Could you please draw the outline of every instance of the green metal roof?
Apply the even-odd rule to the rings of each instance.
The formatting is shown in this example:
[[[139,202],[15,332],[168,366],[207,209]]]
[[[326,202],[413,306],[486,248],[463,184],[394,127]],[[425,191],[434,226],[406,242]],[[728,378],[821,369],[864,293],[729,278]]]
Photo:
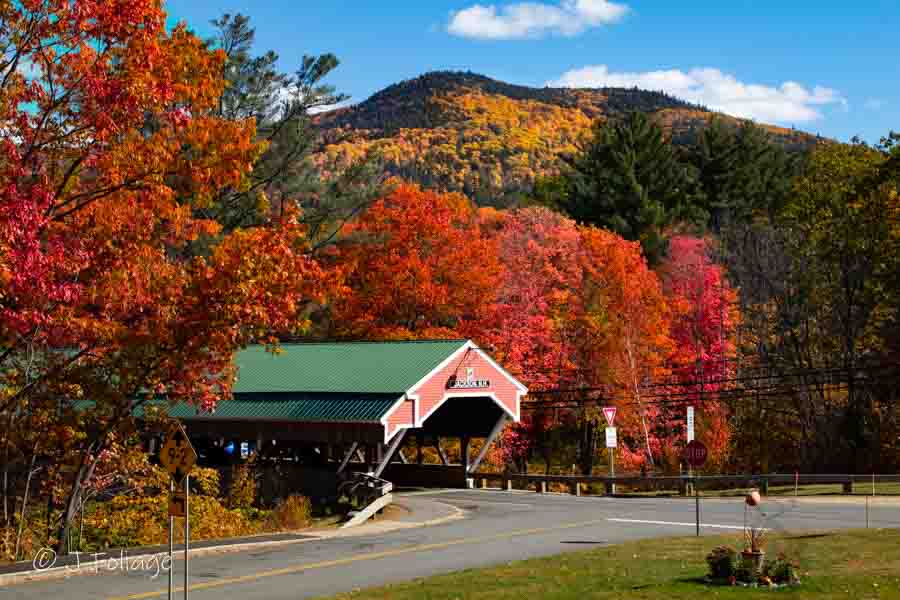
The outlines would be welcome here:
[[[467,340],[442,340],[436,341],[322,343],[281,344],[278,355],[267,352],[264,346],[253,346],[238,353],[235,359],[238,370],[238,379],[233,389],[236,395],[244,393],[309,392],[383,394],[402,394],[465,344]]]
[[[227,420],[259,420],[317,422],[378,422],[404,393],[465,344],[467,340],[444,340],[438,341],[319,343],[304,343],[282,344],[277,355],[267,351],[264,346],[252,346],[235,355],[238,379],[233,388],[233,399],[218,401],[214,413],[199,413],[194,406],[179,404],[168,408],[169,416],[182,419]],[[85,409],[94,404],[89,401],[82,401]],[[134,416],[143,416],[143,409],[137,409]]]
[[[280,393],[278,394],[236,394],[234,399],[219,401],[213,414],[198,412],[195,407],[184,404],[179,404],[169,409],[169,416],[186,420],[198,419],[209,420],[253,420],[319,422],[377,422],[401,396],[394,394],[347,394],[325,393]]]

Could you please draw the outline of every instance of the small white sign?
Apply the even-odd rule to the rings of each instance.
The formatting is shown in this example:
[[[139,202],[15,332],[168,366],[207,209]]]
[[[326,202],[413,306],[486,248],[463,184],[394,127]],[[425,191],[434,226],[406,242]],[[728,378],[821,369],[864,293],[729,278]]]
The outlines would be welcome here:
[[[617,429],[614,427],[608,427],[605,429],[606,435],[606,448],[617,448]]]
[[[687,441],[690,442],[694,440],[694,433],[695,435],[694,426],[694,406],[687,406]]]

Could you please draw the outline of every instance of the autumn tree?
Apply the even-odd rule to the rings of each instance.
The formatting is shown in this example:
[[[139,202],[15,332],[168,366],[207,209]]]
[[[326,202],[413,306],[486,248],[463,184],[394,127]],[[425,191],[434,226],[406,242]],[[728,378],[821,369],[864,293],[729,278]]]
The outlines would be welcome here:
[[[28,463],[37,451],[40,460],[63,450],[75,472],[64,480],[63,507],[56,538],[62,552],[84,487],[94,472],[98,456],[134,425],[132,415],[152,400],[185,401],[207,409],[231,392],[233,351],[252,341],[274,342],[276,332],[302,333],[308,324],[303,308],[311,301],[322,301],[325,274],[309,256],[304,228],[292,209],[274,217],[263,211],[257,227],[223,229],[219,221],[204,216],[223,189],[244,190],[253,184],[249,172],[267,145],[257,140],[254,118],[225,119],[216,112],[224,91],[224,52],[211,50],[182,26],[168,30],[159,0],[80,2],[58,1],[0,4],[0,125],[4,132],[0,161],[0,413],[4,426],[0,436],[4,474],[13,461]],[[68,444],[60,450],[32,444],[42,436]],[[199,240],[208,248],[201,255],[192,250]]]
[[[463,195],[424,191],[414,186],[401,184],[344,227],[340,239],[328,255],[329,264],[343,273],[350,293],[331,304],[329,319],[331,336],[357,339],[405,339],[458,336],[468,322],[478,318],[482,308],[493,301],[499,267],[495,245],[480,235],[475,209]]]
[[[485,306],[478,320],[469,323],[467,333],[492,350],[493,355],[515,375],[532,387],[544,388],[573,383],[572,372],[577,366],[573,331],[569,326],[580,313],[583,272],[578,256],[581,251],[579,230],[572,220],[544,208],[532,208],[503,212],[481,209],[482,234],[494,242],[502,268],[495,280],[493,301]]]
[[[761,219],[738,230],[739,235],[726,237],[723,245],[729,273],[739,291],[744,324],[741,337],[747,363],[756,364],[789,385],[787,392],[761,403],[791,430],[788,443],[794,464],[844,470],[870,469],[882,461],[885,432],[894,430],[891,394],[880,394],[876,369],[890,346],[885,334],[896,310],[897,234],[897,180],[888,175],[891,150],[856,143],[823,145],[813,152],[803,174],[795,182],[785,206],[771,219]]]
[[[739,318],[736,293],[731,287],[724,268],[714,261],[714,240],[687,236],[676,236],[671,239],[667,257],[660,269],[666,295],[672,311],[670,333],[675,348],[670,358],[672,393],[676,400],[661,408],[656,430],[668,457],[679,463],[682,447],[686,440],[684,428],[679,425],[684,419],[687,404],[695,406],[698,424],[696,436],[708,447],[710,465],[724,466],[730,448],[731,432],[728,407],[716,395],[727,388],[735,373],[736,335]]]

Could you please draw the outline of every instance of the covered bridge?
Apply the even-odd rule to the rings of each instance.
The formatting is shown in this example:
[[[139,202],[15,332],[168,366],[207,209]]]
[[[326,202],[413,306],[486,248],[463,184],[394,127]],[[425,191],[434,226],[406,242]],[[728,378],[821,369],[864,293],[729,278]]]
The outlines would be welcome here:
[[[367,472],[400,485],[467,485],[467,474],[478,467],[486,451],[506,423],[520,419],[520,401],[528,390],[471,341],[463,340],[327,343],[284,343],[275,355],[259,345],[236,354],[238,377],[231,400],[220,401],[213,412],[203,412],[185,404],[170,408],[170,416],[181,419],[195,443],[217,446],[239,443],[265,455],[267,449],[291,447],[314,452],[320,459],[319,465],[337,476],[352,464],[362,464]],[[462,463],[456,467],[449,465],[441,448],[442,438],[460,439]],[[423,442],[436,447],[444,463],[436,467],[421,464]],[[418,461],[407,461],[397,450],[411,436],[417,439]],[[480,454],[470,457],[469,443],[472,438],[487,438]]]

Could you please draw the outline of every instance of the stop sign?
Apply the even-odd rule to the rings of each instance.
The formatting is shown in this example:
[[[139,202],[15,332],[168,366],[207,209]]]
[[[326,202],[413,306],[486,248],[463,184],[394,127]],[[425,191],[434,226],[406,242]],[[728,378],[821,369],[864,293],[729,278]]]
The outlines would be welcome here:
[[[684,457],[686,461],[691,467],[698,468],[702,466],[706,462],[708,454],[706,446],[701,442],[697,440],[693,440],[687,444],[684,453]]]

